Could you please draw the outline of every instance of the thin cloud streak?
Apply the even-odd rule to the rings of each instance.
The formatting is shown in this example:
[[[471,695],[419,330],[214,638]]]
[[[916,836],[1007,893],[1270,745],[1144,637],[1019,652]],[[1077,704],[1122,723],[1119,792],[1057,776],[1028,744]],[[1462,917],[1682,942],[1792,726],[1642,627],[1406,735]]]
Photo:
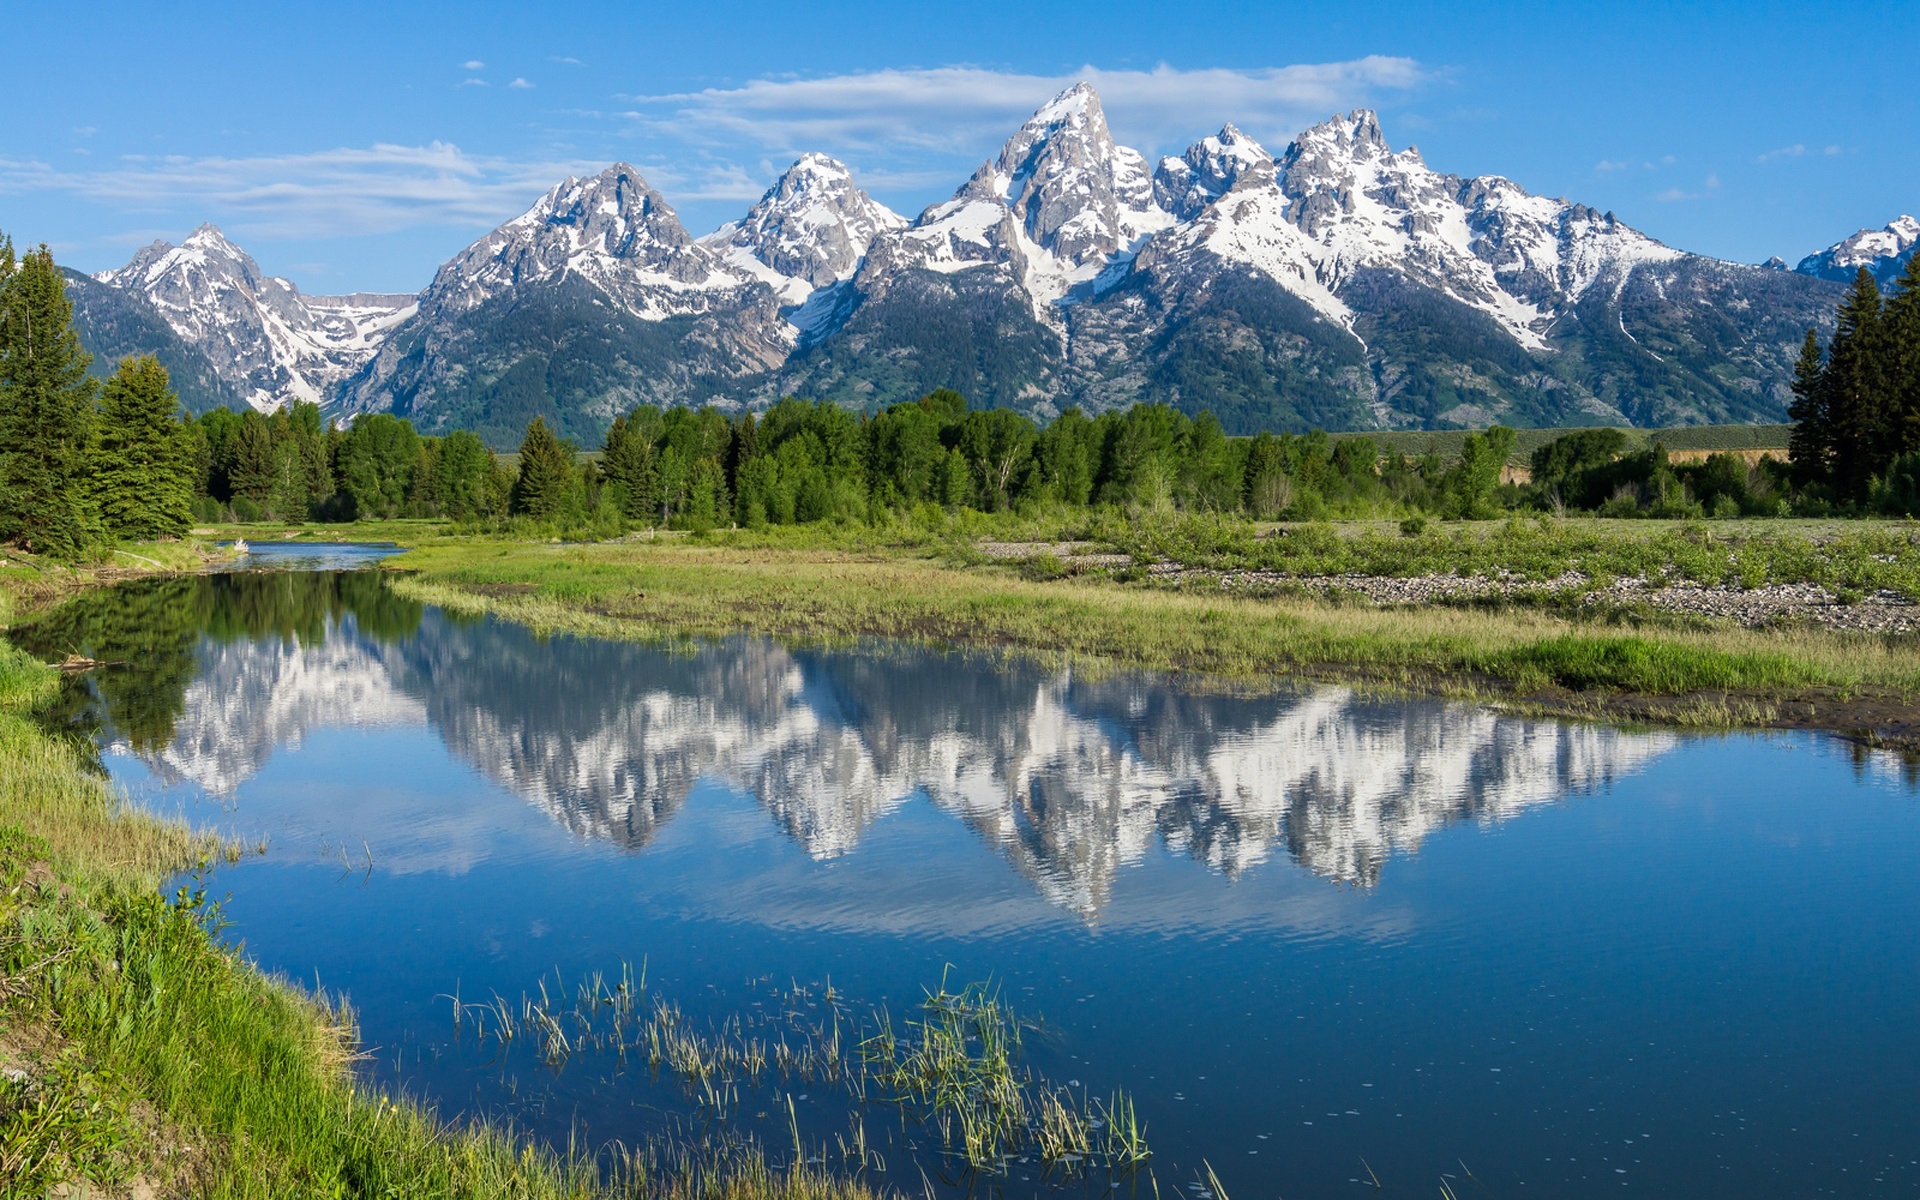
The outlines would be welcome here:
[[[0,195],[30,192],[64,192],[129,213],[189,209],[255,236],[309,238],[387,233],[424,226],[489,228],[520,212],[566,175],[595,172],[605,165],[575,161],[525,162],[467,154],[455,145],[437,141],[424,146],[379,145],[300,154],[240,158],[169,156],[163,159],[128,159],[117,167],[95,171],[58,170],[44,162],[0,159]]]
[[[1096,87],[1118,139],[1148,150],[1182,147],[1232,121],[1257,137],[1278,143],[1338,110],[1375,102],[1382,95],[1408,92],[1432,81],[1436,76],[1414,59],[1371,55],[1347,62],[1295,65],[1248,70],[1200,69],[1106,70],[1090,66],[1062,75],[1023,74],[972,67],[880,71],[809,79],[759,79],[737,87],[623,98],[633,107],[625,115],[636,122],[679,137],[705,132],[785,154],[814,149],[877,151],[893,149],[952,152],[992,145],[1047,99],[1082,79]]]

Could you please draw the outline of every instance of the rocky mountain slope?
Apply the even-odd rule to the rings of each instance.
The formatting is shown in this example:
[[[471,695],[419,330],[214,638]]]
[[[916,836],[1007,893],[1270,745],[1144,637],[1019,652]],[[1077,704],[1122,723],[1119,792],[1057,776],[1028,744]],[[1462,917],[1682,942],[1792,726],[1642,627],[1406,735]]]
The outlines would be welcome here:
[[[755,407],[794,393],[874,407],[943,386],[1046,418],[1071,403],[1097,410],[1148,398],[1216,412],[1230,430],[1594,423],[1662,424],[1781,419],[1798,338],[1828,321],[1854,257],[1912,252],[1912,221],[1857,236],[1789,272],[1727,263],[1671,248],[1588,206],[1533,195],[1501,176],[1460,177],[1431,169],[1416,148],[1393,149],[1373,112],[1353,111],[1306,130],[1276,155],[1232,125],[1155,165],[1114,140],[1095,91],[1082,83],[1045,104],[951,196],[909,222],[868,197],[838,161],[803,155],[740,220],[697,239],[633,167],[619,163],[589,179],[570,179],[447,263],[419,298],[308,298],[260,270],[208,226],[177,248],[156,244],[99,281],[147,301],[183,343],[199,347],[222,385],[253,404],[315,398],[344,413],[391,409],[432,430],[467,426],[504,445],[536,414],[586,439],[637,401]]]
[[[247,403],[267,411],[294,399],[330,404],[347,378],[364,366],[388,334],[414,313],[414,297],[397,295],[306,296],[287,280],[264,275],[254,260],[210,224],[203,224],[178,247],[158,240],[137,253],[125,267],[96,275],[97,282],[144,299],[180,340],[196,348],[224,384]]]
[[[84,349],[92,355],[91,374],[104,379],[122,357],[152,353],[168,371],[173,386],[187,412],[197,414],[216,408],[240,408],[246,401],[197,346],[181,337],[143,293],[106,285],[82,273],[65,271],[65,286]]]

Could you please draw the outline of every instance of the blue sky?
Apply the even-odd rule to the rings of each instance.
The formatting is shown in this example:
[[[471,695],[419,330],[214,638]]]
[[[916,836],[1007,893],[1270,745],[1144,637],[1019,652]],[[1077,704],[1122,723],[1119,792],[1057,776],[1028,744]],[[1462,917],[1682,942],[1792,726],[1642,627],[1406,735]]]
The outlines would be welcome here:
[[[1396,148],[1414,142],[1437,170],[1505,175],[1534,191],[1588,202],[1677,247],[1744,261],[1797,257],[1920,206],[1920,93],[1910,75],[1920,44],[1920,5],[1388,4],[743,3],[369,4],[38,4],[8,17],[9,60],[0,82],[0,228],[87,271],[116,265],[156,236],[177,242],[202,220],[214,220],[263,264],[309,291],[418,290],[444,260],[568,174],[630,160],[669,198],[696,236],[739,214],[800,151],[823,150],[847,161],[870,191],[909,216],[947,194],[1056,88],[1085,77],[1101,90],[1117,138],[1153,156],[1176,151],[1230,119],[1280,151],[1290,134],[1338,109],[1376,107]]]

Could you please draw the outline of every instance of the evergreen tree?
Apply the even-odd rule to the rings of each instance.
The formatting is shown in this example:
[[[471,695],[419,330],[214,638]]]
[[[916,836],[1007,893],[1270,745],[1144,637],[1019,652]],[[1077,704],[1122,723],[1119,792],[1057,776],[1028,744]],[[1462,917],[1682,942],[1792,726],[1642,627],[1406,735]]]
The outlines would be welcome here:
[[[243,421],[242,414],[226,408],[215,408],[201,415],[195,423],[206,446],[208,462],[203,487],[203,493],[224,504],[232,499],[232,476],[237,460],[237,448]]]
[[[233,443],[233,459],[229,477],[232,498],[245,500],[256,506],[266,506],[274,488],[276,474],[276,452],[271,428],[266,418],[257,411],[250,410],[242,415]]]
[[[1881,338],[1881,295],[1872,274],[1862,267],[1839,310],[1823,376],[1827,428],[1832,480],[1840,495],[1850,499],[1864,498],[1871,478],[1881,473],[1890,459],[1886,452],[1886,434],[1890,416],[1884,376],[1885,356]]]
[[[50,252],[44,246],[15,264],[10,242],[0,249],[0,541],[17,542],[36,552],[74,558],[96,540],[99,530],[86,479],[95,408],[96,382],[87,372],[91,359],[82,349],[71,323],[72,307]]]
[[[142,540],[181,536],[191,524],[193,479],[192,438],[179,418],[180,405],[164,367],[151,355],[123,359],[102,390],[97,437],[93,453],[92,486],[104,531],[111,537]]]
[[[1831,474],[1831,434],[1827,417],[1824,358],[1814,330],[1809,328],[1795,367],[1792,391],[1794,398],[1788,411],[1792,426],[1789,436],[1789,462],[1802,484],[1828,481]],[[1536,466],[1535,481],[1539,482],[1540,472]]]
[[[302,521],[307,518],[312,500],[306,468],[298,443],[290,438],[275,442],[273,478],[267,501],[267,507],[274,516],[286,521]]]
[[[276,447],[283,442],[292,442],[297,448],[299,465],[305,476],[304,489],[310,503],[316,505],[324,504],[335,492],[335,480],[327,426],[317,404],[309,401],[294,401],[276,412],[271,422],[275,436]]]
[[[601,470],[608,485],[614,489],[622,514],[631,521],[657,519],[659,512],[659,491],[654,462],[656,449],[650,425],[637,409],[632,416],[616,417],[609,430],[602,448]]]
[[[1883,314],[1888,357],[1885,372],[1889,394],[1889,455],[1895,457],[1920,452],[1920,253],[1910,258],[1887,303]]]
[[[458,519],[482,516],[495,511],[489,491],[489,480],[496,466],[493,454],[476,434],[463,430],[455,430],[441,440],[434,474],[435,502],[442,515]]]
[[[565,512],[572,505],[575,480],[573,449],[556,437],[540,417],[535,417],[528,427],[520,449],[518,476],[513,487],[510,503],[512,513],[540,518],[549,517]]]

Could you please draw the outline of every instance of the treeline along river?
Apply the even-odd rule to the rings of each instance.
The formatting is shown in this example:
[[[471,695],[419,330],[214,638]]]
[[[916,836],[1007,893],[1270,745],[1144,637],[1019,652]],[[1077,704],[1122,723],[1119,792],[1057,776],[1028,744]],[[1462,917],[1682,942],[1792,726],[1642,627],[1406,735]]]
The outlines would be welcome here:
[[[1463,705],[1308,687],[1241,689],[895,645],[795,646],[753,639],[672,648],[560,638],[412,604],[371,571],[332,570],[373,556],[353,548],[294,563],[268,547],[236,573],[130,583],[76,600],[17,635],[50,658],[76,652],[117,665],[72,678],[48,719],[84,739],[141,806],[217,827],[267,849],[211,871],[227,930],[264,968],[351,998],[370,1057],[364,1070],[460,1113],[504,1118],[555,1144],[750,1135],[902,1189],[1153,1191],[1146,1177],[1012,1152],[995,1173],[967,1175],[938,1132],[853,1080],[882,1006],[904,1030],[929,989],[987,979],[1021,1021],[1020,1063],[1102,1120],[1118,1088],[1130,1094],[1162,1195],[1199,1188],[1208,1165],[1233,1197],[1339,1195],[1380,1180],[1391,1194],[1599,1196],[1913,1195],[1920,1187],[1920,1036],[1911,1013],[1920,973],[1920,802],[1908,767],[1810,734],[1701,736],[1531,720]],[[644,987],[632,1030],[659,1018],[706,1046],[784,1038],[798,1066],[722,1074],[717,1094],[659,1070],[578,1003],[592,993]],[[564,1052],[536,1028],[541,1012],[568,1033]]]

